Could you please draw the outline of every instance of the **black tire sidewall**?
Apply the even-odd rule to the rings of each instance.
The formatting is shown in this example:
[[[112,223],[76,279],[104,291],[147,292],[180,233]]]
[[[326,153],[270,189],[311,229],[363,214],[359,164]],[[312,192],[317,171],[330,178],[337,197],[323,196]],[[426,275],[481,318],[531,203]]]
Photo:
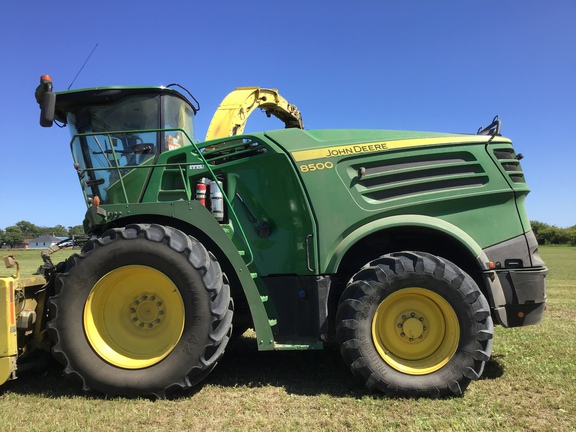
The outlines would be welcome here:
[[[448,383],[458,382],[464,384],[470,381],[462,376],[466,368],[474,368],[475,362],[473,355],[479,346],[474,308],[466,301],[464,293],[479,289],[471,278],[451,263],[447,262],[444,277],[439,277],[430,272],[419,273],[409,271],[402,275],[395,273],[386,275],[385,282],[374,280],[361,281],[362,270],[357,276],[355,283],[368,284],[372,286],[363,290],[365,294],[358,299],[361,306],[357,306],[354,315],[358,325],[354,332],[359,345],[357,349],[363,366],[356,368],[351,365],[354,373],[361,376],[367,383],[376,380],[375,386],[386,393],[407,395],[414,394],[433,394],[444,393]],[[460,329],[460,336],[456,352],[444,366],[434,372],[423,375],[410,375],[397,370],[386,362],[377,350],[373,339],[372,324],[375,313],[380,304],[391,295],[405,288],[419,288],[429,290],[445,299],[456,314]],[[458,276],[464,276],[460,283],[453,285]],[[352,287],[356,293],[360,292],[356,287]],[[343,298],[347,297],[345,291]]]
[[[128,239],[116,236],[112,241],[104,246],[95,243],[86,258],[78,260],[65,277],[66,289],[62,289],[58,303],[63,308],[62,313],[58,313],[58,329],[60,346],[72,368],[80,373],[88,387],[95,388],[105,393],[122,394],[122,388],[126,388],[126,394],[131,394],[133,388],[147,388],[153,393],[170,387],[172,382],[177,385],[192,367],[200,365],[206,346],[211,344],[208,337],[211,329],[210,294],[205,288],[200,274],[190,263],[185,255],[170,248],[166,242],[153,242],[141,236]],[[84,308],[91,290],[100,279],[111,271],[129,265],[139,265],[148,266],[161,272],[171,279],[178,288],[184,304],[185,320],[183,332],[179,342],[169,355],[157,364],[143,369],[122,369],[107,363],[93,350],[85,334],[83,323]]]

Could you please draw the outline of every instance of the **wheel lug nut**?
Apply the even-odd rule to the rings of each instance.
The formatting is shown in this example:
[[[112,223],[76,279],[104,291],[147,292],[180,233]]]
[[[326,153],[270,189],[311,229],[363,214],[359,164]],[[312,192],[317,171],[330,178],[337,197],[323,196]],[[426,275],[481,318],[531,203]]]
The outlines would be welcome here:
[[[402,315],[402,319],[405,320],[406,320],[407,316],[406,318],[406,315]]]
[[[420,316],[419,321],[423,322],[425,320],[423,319],[425,318],[421,317]]]
[[[402,328],[402,323],[398,323],[397,326],[398,328]]]
[[[144,301],[147,299],[147,296],[143,295],[142,297],[141,295],[141,300]]]
[[[141,327],[144,327],[144,323],[140,323],[139,326],[139,327],[143,328]]]
[[[152,322],[151,324],[150,322],[148,325],[148,328],[152,328],[153,326]]]
[[[139,303],[138,299],[137,301],[136,299],[133,303],[134,305],[138,305]]]
[[[426,331],[427,329],[427,328],[425,325],[423,328],[423,331]]]
[[[135,313],[136,311],[136,309],[135,308],[131,308],[130,311],[131,313]]]
[[[156,300],[155,299],[155,296],[150,296],[149,300],[150,299],[152,301]]]
[[[422,339],[424,337],[421,335],[420,334],[419,339]]]
[[[412,342],[413,340],[413,338],[409,338],[409,341]]]
[[[411,317],[415,317],[416,314],[413,312],[411,313]]]
[[[163,309],[162,311],[161,309],[159,312],[158,310],[158,315],[163,315],[164,313]]]
[[[401,337],[405,337],[405,333],[401,333],[400,335]]]
[[[156,306],[160,307],[161,305],[162,307],[162,303],[163,302],[160,301],[156,302]]]

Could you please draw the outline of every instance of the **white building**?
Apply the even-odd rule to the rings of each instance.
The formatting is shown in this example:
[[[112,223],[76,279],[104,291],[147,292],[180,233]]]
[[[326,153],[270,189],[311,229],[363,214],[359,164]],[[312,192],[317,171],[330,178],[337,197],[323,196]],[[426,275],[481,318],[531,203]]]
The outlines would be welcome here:
[[[61,239],[50,235],[43,235],[31,240],[29,244],[29,249],[44,249],[49,247],[61,241]]]

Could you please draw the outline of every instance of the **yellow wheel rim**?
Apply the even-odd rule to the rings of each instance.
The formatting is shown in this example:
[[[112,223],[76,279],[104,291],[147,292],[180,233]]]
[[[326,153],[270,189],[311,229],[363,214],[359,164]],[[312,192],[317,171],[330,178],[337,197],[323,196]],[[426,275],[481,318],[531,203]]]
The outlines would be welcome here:
[[[429,290],[421,288],[406,288],[395,292],[384,299],[380,304],[377,309],[372,322],[372,335],[375,346],[380,355],[385,362],[398,371],[413,375],[422,375],[431,373],[440,369],[452,358],[458,347],[460,335],[460,328],[456,314],[448,302],[441,296]]]
[[[103,276],[92,288],[85,305],[83,318],[86,337],[97,354],[110,364],[127,369],[137,369],[151,366],[161,361],[172,351],[179,341],[183,331],[185,314],[183,301],[178,289],[171,280],[160,271],[146,266],[134,265],[119,268]]]

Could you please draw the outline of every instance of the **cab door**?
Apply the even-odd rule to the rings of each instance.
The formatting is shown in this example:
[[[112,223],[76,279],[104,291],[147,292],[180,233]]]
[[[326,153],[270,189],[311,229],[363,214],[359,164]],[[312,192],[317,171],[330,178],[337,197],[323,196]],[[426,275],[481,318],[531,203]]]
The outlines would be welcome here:
[[[280,275],[312,275],[316,273],[317,263],[315,243],[316,235],[316,227],[308,201],[298,176],[288,157],[282,150],[261,136],[242,135],[230,138],[226,141],[222,141],[206,149],[204,156],[223,185],[237,219],[237,222],[228,211],[227,219],[231,230],[238,231],[238,223],[243,230],[251,250],[254,270],[261,276]],[[243,248],[239,233],[235,233],[234,238],[239,249]]]

